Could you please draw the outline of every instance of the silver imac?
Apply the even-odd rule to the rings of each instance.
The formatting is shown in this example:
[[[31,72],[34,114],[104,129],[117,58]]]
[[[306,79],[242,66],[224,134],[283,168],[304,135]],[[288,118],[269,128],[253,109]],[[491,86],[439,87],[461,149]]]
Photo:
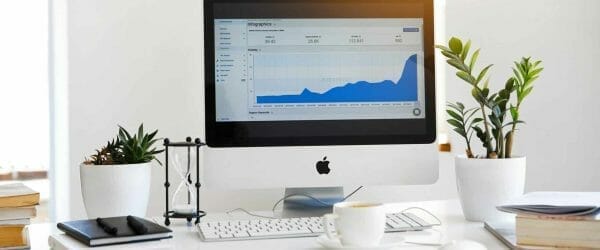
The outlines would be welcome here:
[[[204,181],[207,188],[229,189],[287,187],[286,194],[310,194],[334,203],[342,197],[340,185],[409,185],[434,183],[438,176],[438,159],[436,133],[433,27],[433,0],[345,0],[206,0],[204,4],[205,21],[205,139],[209,147],[204,152]],[[288,201],[285,207],[311,212],[328,210],[318,204],[300,204],[302,199],[296,199],[293,207]]]

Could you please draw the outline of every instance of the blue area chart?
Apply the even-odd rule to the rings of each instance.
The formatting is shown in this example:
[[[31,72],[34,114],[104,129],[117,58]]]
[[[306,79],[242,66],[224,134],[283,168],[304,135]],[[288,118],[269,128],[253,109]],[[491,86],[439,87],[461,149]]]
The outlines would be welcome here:
[[[332,88],[323,93],[316,93],[305,88],[300,94],[292,95],[279,95],[257,96],[257,104],[288,103],[327,103],[350,102],[410,102],[417,101],[417,56],[416,54],[409,57],[406,62],[399,81],[387,80],[372,83],[364,81],[360,81],[353,83],[348,83],[342,86]]]

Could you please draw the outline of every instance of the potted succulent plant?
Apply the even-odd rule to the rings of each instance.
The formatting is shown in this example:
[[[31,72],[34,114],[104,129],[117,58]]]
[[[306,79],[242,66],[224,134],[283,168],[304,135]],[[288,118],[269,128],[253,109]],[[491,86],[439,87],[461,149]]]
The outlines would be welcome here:
[[[473,99],[477,105],[471,108],[460,102],[447,104],[448,123],[464,140],[466,144],[465,155],[456,156],[455,161],[458,192],[465,218],[474,221],[489,221],[505,219],[509,216],[497,211],[496,206],[511,198],[523,194],[525,182],[526,157],[514,155],[512,150],[518,125],[523,124],[520,115],[520,109],[525,99],[532,91],[534,82],[542,71],[541,61],[535,61],[526,56],[513,64],[513,75],[509,77],[504,86],[494,93],[490,91],[488,72],[492,65],[487,65],[477,72],[475,68],[480,49],[470,53],[471,41],[464,43],[459,39],[453,37],[449,41],[447,46],[440,45],[436,46],[447,59],[446,62],[457,70],[456,75],[470,86]],[[481,142],[484,150],[483,154],[475,154],[473,147],[473,134]]]
[[[155,155],[164,151],[151,146],[160,139],[155,139],[158,130],[148,134],[144,133],[143,124],[139,126],[137,134],[132,135],[124,128],[119,126],[119,131],[117,136],[83,162],[80,166],[81,187],[84,204],[89,218],[131,215],[145,217],[149,196],[151,173],[151,161],[155,160],[160,164]]]

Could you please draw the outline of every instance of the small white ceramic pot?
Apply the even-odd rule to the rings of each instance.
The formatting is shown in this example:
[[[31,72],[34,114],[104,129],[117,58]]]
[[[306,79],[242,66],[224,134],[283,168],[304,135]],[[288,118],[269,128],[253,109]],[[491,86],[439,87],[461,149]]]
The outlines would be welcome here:
[[[455,159],[455,167],[458,192],[464,216],[468,221],[503,221],[511,219],[514,215],[498,211],[496,207],[515,197],[522,195],[524,192],[526,169],[526,157],[518,157],[503,159],[480,159],[468,158],[465,156],[457,156]]]
[[[138,164],[106,165],[92,165],[80,164],[80,172],[82,195],[88,218],[93,219],[100,217],[107,217],[133,215],[140,217],[145,217],[149,198],[151,175],[151,163],[142,163]]]

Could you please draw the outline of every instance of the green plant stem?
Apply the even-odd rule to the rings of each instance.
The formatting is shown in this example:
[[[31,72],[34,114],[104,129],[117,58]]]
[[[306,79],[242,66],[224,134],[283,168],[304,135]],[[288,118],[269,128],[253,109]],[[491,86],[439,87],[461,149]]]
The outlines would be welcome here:
[[[471,145],[470,147],[470,143],[467,139],[467,147],[466,154],[468,158],[474,158],[474,156],[472,152]]]
[[[512,152],[513,138],[516,128],[516,123],[513,123],[511,127],[511,129],[507,137],[506,144],[505,153],[505,157],[507,158],[511,158],[512,156]],[[518,113],[521,103],[521,102],[517,102],[517,104],[515,108]]]
[[[515,125],[513,125],[511,130],[508,134],[507,138],[506,139],[505,158],[511,158],[512,156],[512,148],[514,137]]]
[[[504,143],[504,139],[503,130],[500,126],[497,136],[496,134],[497,148],[498,159],[499,158],[504,158],[505,156]]]
[[[512,157],[511,152],[512,154],[512,148],[513,142],[512,144],[513,138],[513,132],[511,131],[509,131],[507,135],[506,141],[505,154],[505,158],[510,158]]]
[[[470,143],[470,139],[469,139],[468,135],[464,137],[466,142],[467,147],[466,152],[467,157],[470,158],[474,158],[474,155],[473,155]]]
[[[491,136],[489,130],[489,125],[487,120],[487,116],[485,110],[484,104],[482,102],[480,105],[482,113],[484,124],[485,134],[486,138],[485,145],[487,153],[487,157],[489,158],[492,151],[490,142]]]

